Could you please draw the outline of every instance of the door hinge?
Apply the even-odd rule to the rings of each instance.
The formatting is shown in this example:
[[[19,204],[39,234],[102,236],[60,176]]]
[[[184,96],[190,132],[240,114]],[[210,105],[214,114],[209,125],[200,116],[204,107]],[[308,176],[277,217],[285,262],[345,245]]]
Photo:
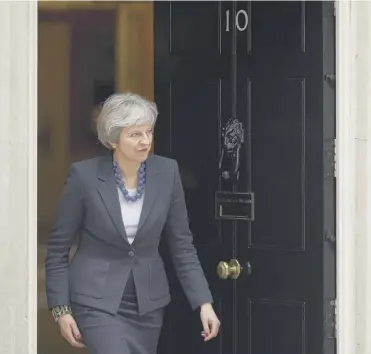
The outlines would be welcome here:
[[[335,137],[333,140],[333,170],[333,174],[336,179],[337,176],[337,141]]]
[[[331,244],[335,244],[336,242],[336,238],[334,234],[329,232],[326,232],[325,237],[325,241],[330,243]]]
[[[333,139],[329,139],[324,142],[324,150],[325,154],[324,159],[324,166],[325,180],[331,178],[335,178],[337,177],[336,162],[336,152],[337,148],[336,143],[336,138],[331,138]]]
[[[335,0],[333,3],[334,6],[333,11],[333,16],[337,17],[336,16],[337,8],[337,1]]]
[[[325,312],[324,329],[325,339],[332,339],[337,338],[337,300],[335,299],[326,299],[325,302]]]
[[[324,80],[325,78],[326,82],[331,83],[335,81],[336,81],[336,74],[332,74],[334,73],[330,74],[325,74],[324,76]]]

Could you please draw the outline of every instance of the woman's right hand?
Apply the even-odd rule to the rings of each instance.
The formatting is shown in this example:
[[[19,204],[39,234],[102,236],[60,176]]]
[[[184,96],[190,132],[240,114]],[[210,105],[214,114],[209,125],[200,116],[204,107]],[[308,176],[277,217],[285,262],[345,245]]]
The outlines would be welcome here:
[[[69,342],[71,346],[78,348],[85,348],[85,346],[81,341],[82,336],[73,317],[69,314],[65,314],[60,317],[57,322],[59,326],[62,336]]]

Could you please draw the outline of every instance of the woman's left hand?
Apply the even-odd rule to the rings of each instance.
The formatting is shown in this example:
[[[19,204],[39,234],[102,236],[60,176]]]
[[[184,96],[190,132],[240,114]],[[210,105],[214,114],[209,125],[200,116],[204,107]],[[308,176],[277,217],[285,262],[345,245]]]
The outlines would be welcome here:
[[[202,336],[203,336],[205,341],[209,341],[210,339],[214,338],[218,335],[220,324],[220,322],[218,318],[215,313],[211,304],[208,303],[206,304],[201,305],[200,315],[203,328]]]

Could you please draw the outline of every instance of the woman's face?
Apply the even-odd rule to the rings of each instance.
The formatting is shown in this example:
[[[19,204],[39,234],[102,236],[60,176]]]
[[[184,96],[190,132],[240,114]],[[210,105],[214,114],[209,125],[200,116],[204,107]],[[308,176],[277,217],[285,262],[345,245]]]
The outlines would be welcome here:
[[[119,137],[119,141],[116,147],[116,153],[118,153],[126,159],[131,161],[142,162],[146,160],[150,152],[153,138],[153,129],[152,125],[148,124],[141,124],[128,127],[122,129]]]

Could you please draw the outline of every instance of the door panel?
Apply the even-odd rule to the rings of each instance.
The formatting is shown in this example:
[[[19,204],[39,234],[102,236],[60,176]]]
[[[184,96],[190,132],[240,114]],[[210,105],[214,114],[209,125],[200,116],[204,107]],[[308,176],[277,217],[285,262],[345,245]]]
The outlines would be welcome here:
[[[334,294],[334,271],[324,282],[324,271],[334,268],[334,250],[324,245],[325,223],[333,234],[334,206],[333,179],[325,176],[325,145],[334,137],[334,117],[330,101],[334,94],[324,80],[324,70],[334,70],[333,63],[327,58],[327,67],[323,66],[326,50],[323,32],[326,23],[333,21],[330,3],[312,2],[159,2],[155,4],[155,97],[160,113],[156,129],[156,153],[178,159],[184,185],[191,227],[199,255],[214,296],[216,310],[222,321],[220,337],[210,343],[203,344],[200,335],[201,328],[197,311],[193,315],[169,266],[173,287],[173,302],[168,311],[159,351],[164,354],[182,353],[269,354],[334,354],[334,346],[328,345],[324,352],[324,324],[326,305]],[[216,217],[215,196],[216,191],[254,193],[254,221],[220,220]],[[242,125],[243,140],[238,155],[229,154],[223,141],[223,129],[231,118],[236,118]],[[219,262],[237,258],[243,268],[239,279],[220,280],[215,269]],[[324,112],[324,89],[329,100]],[[235,166],[239,167],[236,178],[231,178]],[[249,26],[244,26],[246,14]],[[335,39],[328,36],[327,44]]]
[[[304,192],[305,176],[305,138],[303,134],[305,130],[304,93],[305,87],[302,79],[256,79],[251,80],[251,112],[252,150],[251,157],[252,169],[252,189],[255,195],[255,219],[252,225],[252,232],[249,246],[255,248],[293,250],[303,250],[305,246],[304,218],[305,198]],[[283,232],[276,232],[279,230],[286,230]],[[280,204],[285,207],[279,208]]]
[[[215,2],[213,3],[201,2],[195,6],[190,6],[190,2],[178,2],[170,5],[169,12],[170,18],[170,29],[171,37],[169,38],[170,52],[173,55],[178,56],[180,55],[199,56],[204,54],[208,56],[213,55],[218,55],[220,50],[219,33],[220,29],[218,20],[220,8],[219,4]]]
[[[215,223],[214,197],[215,191],[219,189],[220,179],[218,164],[220,152],[216,138],[220,136],[221,122],[231,116],[231,100],[230,59],[230,41],[220,29],[221,13],[231,4],[218,2],[155,2],[155,100],[159,108],[159,115],[155,137],[155,151],[160,154],[175,157],[179,163],[181,176],[185,192],[191,229],[201,262],[213,292],[216,310],[222,319],[226,328],[232,328],[232,319],[233,289],[226,283],[221,283],[216,276],[216,264],[223,258],[230,256],[232,249],[232,237],[221,237],[231,232],[224,231],[231,226]],[[170,279],[173,301],[168,310],[160,343],[160,352],[183,354],[228,352],[232,342],[232,331],[223,331],[223,336],[209,344],[204,344],[201,334],[202,329],[198,312],[192,313],[172,269],[170,261],[166,262]],[[164,247],[164,259],[169,258]]]
[[[321,3],[311,2],[253,2],[246,9],[249,13],[251,37],[250,51],[243,38],[239,38],[237,44],[237,68],[238,76],[237,101],[249,108],[244,111],[239,109],[238,116],[248,127],[250,138],[244,163],[250,166],[245,174],[242,170],[237,190],[254,192],[255,208],[255,218],[251,225],[239,225],[237,233],[237,257],[242,263],[249,261],[253,271],[248,280],[237,279],[238,297],[237,306],[246,316],[237,320],[239,327],[237,334],[238,353],[269,354],[323,353],[324,292],[323,285],[323,220],[324,186],[323,159],[323,45],[322,32],[323,12]],[[248,337],[242,323],[248,324]],[[241,7],[238,1],[237,10]]]
[[[242,4],[237,4],[238,10],[243,9],[249,10],[250,27],[251,31],[251,50],[254,56],[262,53],[275,53],[279,55],[291,55],[306,51],[306,41],[307,35],[306,31],[307,23],[307,3],[295,1],[284,4],[279,1],[271,1],[267,2],[263,2],[251,3],[252,6],[248,9]],[[245,49],[242,43],[241,50]]]

